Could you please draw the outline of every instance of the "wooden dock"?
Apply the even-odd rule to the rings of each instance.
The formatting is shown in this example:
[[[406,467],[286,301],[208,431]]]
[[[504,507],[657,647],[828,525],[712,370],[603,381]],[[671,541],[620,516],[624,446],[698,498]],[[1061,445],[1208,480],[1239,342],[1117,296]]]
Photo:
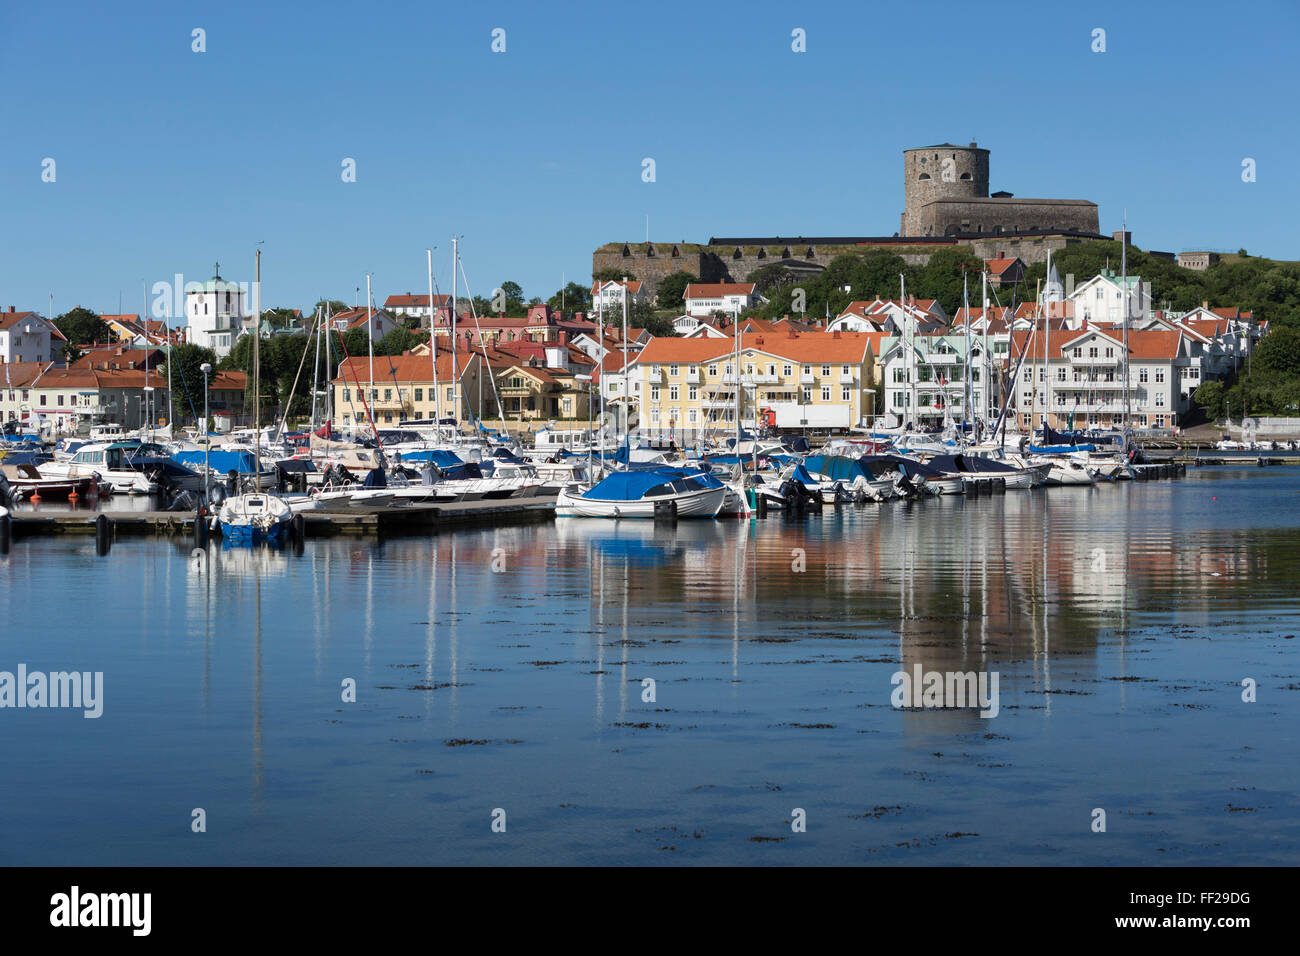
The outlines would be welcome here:
[[[326,537],[339,535],[370,536],[437,533],[440,529],[489,524],[497,526],[547,521],[554,517],[555,497],[536,497],[517,501],[506,499],[404,506],[372,512],[303,512],[305,537]],[[64,534],[96,534],[97,520],[102,514],[110,520],[113,535],[192,535],[195,516],[192,512],[144,511],[37,511],[24,510],[11,513],[13,539]]]

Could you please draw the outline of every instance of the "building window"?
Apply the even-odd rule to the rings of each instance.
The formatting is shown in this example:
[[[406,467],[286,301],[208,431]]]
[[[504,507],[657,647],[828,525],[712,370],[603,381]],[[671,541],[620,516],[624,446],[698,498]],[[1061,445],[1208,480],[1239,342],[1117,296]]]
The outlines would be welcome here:
[[[414,401],[419,402],[423,401],[423,388],[416,388],[414,391]]]
[[[1164,383],[1165,379],[1165,373],[1164,369],[1157,369],[1155,372],[1155,383]]]
[[[711,377],[716,377],[718,373],[718,367],[715,363],[708,366],[708,375]]]
[[[848,387],[843,387],[842,392],[841,401],[846,403],[851,401],[851,389]]]
[[[782,374],[785,378],[791,376],[792,372],[792,367],[789,363],[782,366]]]
[[[828,403],[831,399],[831,390],[830,386],[822,386],[821,391],[821,400]]]
[[[668,372],[669,376],[676,377],[679,373],[679,365],[670,365]]]
[[[830,365],[821,365],[821,377],[828,377],[830,374]]]
[[[691,401],[696,401],[698,398],[698,387],[694,386],[690,386],[688,390],[688,399]]]
[[[669,401],[676,402],[679,400],[679,387],[676,385],[670,385],[669,390]]]
[[[449,403],[454,401],[454,387],[448,387],[446,390],[446,399]]]
[[[387,387],[384,391],[384,401],[390,401],[392,397],[392,390]]]
[[[691,408],[688,413],[689,417],[689,423],[693,425],[697,423],[698,418],[698,414],[697,409]]]
[[[802,389],[803,398],[803,402],[807,404],[812,402],[812,391],[811,387],[806,387]]]
[[[1148,370],[1145,366],[1139,369],[1139,382],[1144,383],[1148,382]]]

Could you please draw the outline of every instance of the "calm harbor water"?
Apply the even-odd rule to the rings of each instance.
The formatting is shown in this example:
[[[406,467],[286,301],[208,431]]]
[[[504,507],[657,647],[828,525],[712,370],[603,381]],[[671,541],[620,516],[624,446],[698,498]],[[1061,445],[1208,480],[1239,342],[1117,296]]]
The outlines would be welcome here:
[[[0,561],[0,669],[103,671],[104,715],[93,721],[72,710],[0,709],[0,864],[1295,864],[1300,843],[1300,663],[1300,468],[1189,469],[1187,479],[853,507],[810,518],[662,526],[567,519],[553,524],[377,541],[308,540],[304,554],[213,549],[206,571],[195,570],[188,542],[122,538],[100,559],[90,538],[22,539]],[[892,674],[920,663],[925,671],[998,671],[1001,711],[989,720],[970,710],[899,710],[891,706]],[[1257,703],[1242,702],[1243,679],[1257,681]],[[806,811],[807,832],[791,832],[793,809]],[[193,809],[206,811],[206,833],[191,832]],[[1094,807],[1106,810],[1106,833],[1092,832]],[[493,809],[506,811],[506,833],[491,831]],[[340,699],[346,678],[356,680],[356,703]],[[643,678],[655,680],[655,701],[643,701]]]

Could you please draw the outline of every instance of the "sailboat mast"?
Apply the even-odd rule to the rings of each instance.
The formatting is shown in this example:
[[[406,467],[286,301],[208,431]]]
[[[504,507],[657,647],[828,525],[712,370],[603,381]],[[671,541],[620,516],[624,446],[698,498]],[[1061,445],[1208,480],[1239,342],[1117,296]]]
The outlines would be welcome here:
[[[260,457],[260,344],[260,248],[255,253],[254,318],[253,372],[255,420],[254,438],[255,450],[255,488],[260,485],[261,478]]]
[[[982,273],[982,302],[983,334],[982,357],[984,368],[982,374],[982,403],[981,416],[986,425],[990,416],[991,404],[991,358],[989,354],[989,325],[990,321],[988,301],[988,276],[986,268]]]
[[[628,278],[625,274],[622,285],[623,339],[622,345],[623,369],[626,370],[628,361]],[[625,386],[624,390],[623,421],[624,443],[628,442],[628,437],[630,417],[630,400],[627,395],[627,390]],[[630,447],[629,449],[629,464],[630,462]]]
[[[965,382],[963,398],[963,424],[967,423],[970,413],[970,407],[973,394],[973,389],[971,381],[972,368],[971,359],[970,311],[969,304],[967,275],[963,273],[963,303],[966,317],[965,330],[965,363],[964,378]]]
[[[1126,216],[1122,223],[1121,240],[1121,286],[1124,308],[1122,332],[1123,336],[1124,368],[1124,383],[1123,430],[1125,434],[1124,442],[1127,447],[1127,434],[1130,424],[1130,379],[1129,356],[1129,304],[1126,269],[1127,231]]]
[[[733,305],[733,327],[736,397],[735,451],[738,456],[740,455],[741,432],[741,418],[743,410],[743,400],[740,357],[740,349],[741,343],[738,316],[738,305]]]
[[[434,293],[432,263],[432,248],[426,250],[427,258],[427,263],[430,327],[430,344],[431,366],[434,391],[435,421],[434,436],[440,436],[441,418],[441,401],[439,390],[437,367],[436,340],[436,315],[434,303]]]
[[[461,388],[460,373],[458,361],[457,320],[458,305],[457,301],[458,291],[457,278],[458,256],[458,239],[453,236],[452,241],[453,254],[450,332],[454,385],[453,417],[455,418],[455,427],[458,434],[461,415]]]
[[[605,330],[603,319],[604,283],[599,280],[594,280],[597,290],[597,307],[598,311],[597,324],[597,339],[599,343],[597,354],[600,363],[599,400],[599,420],[601,424],[600,435],[604,435],[605,415],[605,386],[603,370],[603,364],[606,351],[605,346]],[[626,366],[622,371],[623,389],[625,394],[630,388]],[[595,440],[595,435],[588,435],[589,449]],[[605,449],[602,439],[601,447],[603,463]]]
[[[367,331],[369,358],[369,398],[372,420],[372,431],[377,437],[377,424],[373,419],[373,411],[375,403],[374,372],[374,348],[373,321],[371,290],[371,274],[366,272],[367,306],[367,322],[366,327]]]

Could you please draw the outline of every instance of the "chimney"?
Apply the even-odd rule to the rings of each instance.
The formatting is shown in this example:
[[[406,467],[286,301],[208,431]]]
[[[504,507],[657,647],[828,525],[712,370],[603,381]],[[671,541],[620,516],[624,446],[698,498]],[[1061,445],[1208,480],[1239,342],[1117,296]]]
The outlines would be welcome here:
[[[16,312],[16,306],[12,305],[10,305],[8,310],[11,314]]]
[[[832,334],[834,339],[841,339],[841,333],[839,329],[835,329]]]
[[[1203,301],[1202,306],[1204,308],[1208,310],[1208,301]]]
[[[794,328],[790,327],[788,330],[788,338],[793,339],[797,338],[797,334]]]

